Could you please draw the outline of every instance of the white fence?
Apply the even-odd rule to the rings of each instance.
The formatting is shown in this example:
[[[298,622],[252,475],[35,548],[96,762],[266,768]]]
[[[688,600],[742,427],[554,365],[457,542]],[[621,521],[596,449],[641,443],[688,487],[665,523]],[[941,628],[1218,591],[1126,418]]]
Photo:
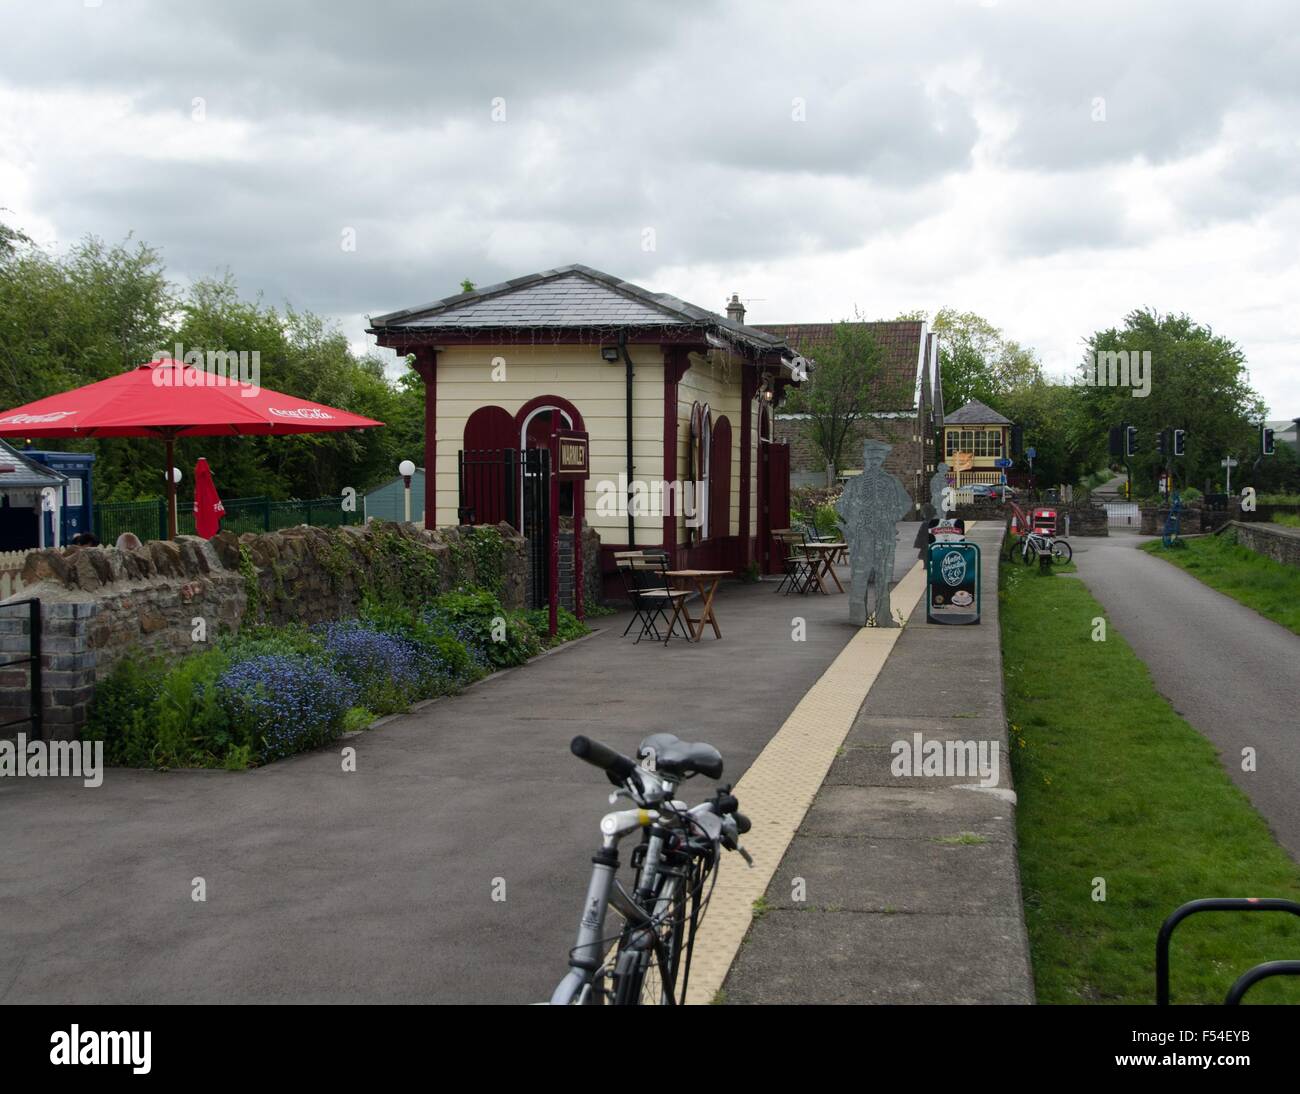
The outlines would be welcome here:
[[[22,551],[0,552],[0,599],[5,599],[16,594],[22,590],[23,586],[21,573],[29,551]]]

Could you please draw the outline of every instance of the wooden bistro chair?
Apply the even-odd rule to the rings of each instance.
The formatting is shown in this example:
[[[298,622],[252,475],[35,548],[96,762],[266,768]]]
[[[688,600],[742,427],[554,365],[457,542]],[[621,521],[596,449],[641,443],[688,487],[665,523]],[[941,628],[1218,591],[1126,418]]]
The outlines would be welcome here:
[[[682,615],[686,602],[695,594],[672,588],[667,576],[668,558],[666,552],[618,552],[614,555],[635,615],[624,632],[624,637],[638,621],[642,624],[635,643],[648,635],[666,645],[679,625],[681,636],[689,638]],[[664,634],[660,634],[659,625],[664,624]]]
[[[771,533],[784,552],[784,575],[775,592],[787,594],[792,591],[802,594],[807,592],[816,582],[816,562],[806,550],[806,540],[804,534],[792,529],[780,529]]]

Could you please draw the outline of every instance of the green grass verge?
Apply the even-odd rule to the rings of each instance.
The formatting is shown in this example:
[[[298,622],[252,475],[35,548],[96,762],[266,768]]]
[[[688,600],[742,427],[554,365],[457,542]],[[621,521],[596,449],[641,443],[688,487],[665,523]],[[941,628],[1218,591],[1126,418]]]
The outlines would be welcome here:
[[[1283,564],[1236,544],[1235,530],[1230,529],[1218,535],[1183,540],[1183,547],[1167,549],[1158,540],[1142,545],[1142,549],[1187,571],[1209,586],[1236,600],[1295,633],[1300,635],[1300,568]]]
[[[1264,821],[1224,772],[1214,749],[1159,696],[1145,667],[1118,633],[1108,629],[1105,641],[1093,641],[1094,620],[1105,613],[1079,580],[1003,563],[999,594],[1010,745],[1018,802],[1018,829],[1025,908],[1038,1001],[1045,1003],[1153,1003],[1155,938],[1162,920],[1184,901],[1207,896],[1271,896],[1300,900],[1300,870],[1274,841]],[[1300,957],[1300,920],[1288,915],[1204,913],[1182,923],[1173,938],[1171,986],[1174,1003],[1220,1003],[1237,976],[1263,960]],[[1251,989],[1246,1002],[1300,1002],[1300,982],[1276,977]],[[1105,879],[1105,901],[1094,900],[1098,879]]]

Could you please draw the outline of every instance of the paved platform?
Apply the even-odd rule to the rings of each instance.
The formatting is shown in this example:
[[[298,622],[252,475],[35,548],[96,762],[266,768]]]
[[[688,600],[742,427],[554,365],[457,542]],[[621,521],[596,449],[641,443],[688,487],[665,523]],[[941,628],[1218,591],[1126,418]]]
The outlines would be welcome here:
[[[1011,772],[1007,760],[996,589],[1001,526],[981,523],[970,534],[982,546],[982,623],[968,627],[927,626],[922,598],[873,683],[834,763],[763,895],[761,908],[724,982],[722,999],[729,1003],[1033,1003],[1033,984],[1021,901]],[[969,775],[902,777],[891,772],[894,741],[913,742],[916,733],[922,740],[987,742],[999,746],[998,781],[986,789]]]
[[[357,749],[357,771],[345,773],[336,746],[242,773],[111,770],[98,790],[63,779],[0,780],[0,1000],[4,1002],[530,1002],[544,1000],[565,972],[609,788],[601,774],[571,757],[567,742],[581,732],[628,751],[653,730],[708,740],[724,753],[727,781],[738,779],[859,630],[848,624],[845,596],[774,596],[775,583],[723,585],[715,605],[725,639],[660,646],[620,638],[627,616],[604,617],[601,634],[345,742]],[[897,576],[913,565],[915,524],[900,524]],[[686,784],[687,801],[703,799],[713,783]],[[195,877],[206,880],[206,902],[190,899]],[[805,620],[804,641],[794,641],[796,618]]]

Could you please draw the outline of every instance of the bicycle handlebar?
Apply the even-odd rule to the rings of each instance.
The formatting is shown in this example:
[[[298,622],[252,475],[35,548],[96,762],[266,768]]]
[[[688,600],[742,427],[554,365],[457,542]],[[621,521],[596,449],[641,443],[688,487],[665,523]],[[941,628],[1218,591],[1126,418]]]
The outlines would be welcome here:
[[[605,771],[620,782],[625,781],[633,776],[636,770],[636,764],[631,759],[600,743],[592,740],[580,734],[572,739],[570,749],[574,755],[588,763]]]

